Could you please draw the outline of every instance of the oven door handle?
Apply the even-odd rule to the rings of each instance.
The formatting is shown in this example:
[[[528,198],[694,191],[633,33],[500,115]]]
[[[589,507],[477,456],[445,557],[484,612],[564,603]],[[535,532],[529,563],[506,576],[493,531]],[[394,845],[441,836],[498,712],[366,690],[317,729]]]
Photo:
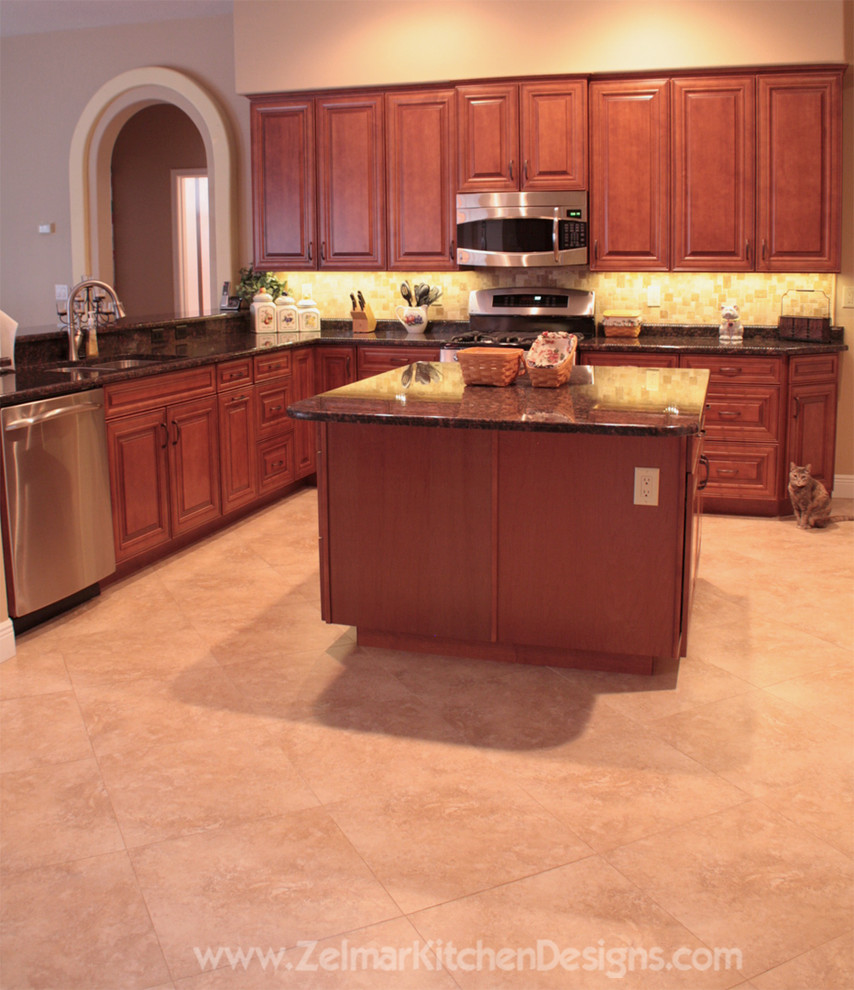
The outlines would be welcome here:
[[[553,251],[555,263],[560,263],[559,240],[559,209],[555,207],[554,211],[552,237],[553,245]]]

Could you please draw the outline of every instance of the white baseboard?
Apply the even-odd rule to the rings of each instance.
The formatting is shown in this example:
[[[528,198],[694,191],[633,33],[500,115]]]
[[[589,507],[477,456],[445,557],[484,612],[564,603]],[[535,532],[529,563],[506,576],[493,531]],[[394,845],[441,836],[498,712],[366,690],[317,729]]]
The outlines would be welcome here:
[[[840,475],[836,474],[834,478],[833,497],[843,499],[854,499],[854,475]]]
[[[0,662],[10,659],[16,655],[16,649],[14,631],[12,620],[8,618],[0,624]]]

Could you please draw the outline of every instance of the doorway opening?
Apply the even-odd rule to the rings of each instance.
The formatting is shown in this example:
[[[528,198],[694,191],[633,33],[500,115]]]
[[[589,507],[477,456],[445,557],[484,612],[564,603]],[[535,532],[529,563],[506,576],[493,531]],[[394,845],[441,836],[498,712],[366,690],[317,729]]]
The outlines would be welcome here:
[[[202,312],[210,296],[210,257],[208,180],[206,171],[196,170],[172,169],[173,256],[175,267],[174,287],[175,309],[178,313]]]

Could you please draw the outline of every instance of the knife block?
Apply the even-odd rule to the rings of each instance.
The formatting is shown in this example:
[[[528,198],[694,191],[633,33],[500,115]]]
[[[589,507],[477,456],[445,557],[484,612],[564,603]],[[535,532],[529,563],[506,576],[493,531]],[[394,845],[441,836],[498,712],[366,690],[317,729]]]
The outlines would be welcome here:
[[[351,310],[352,326],[353,333],[371,333],[375,330],[377,321],[371,309],[370,305],[366,303],[364,310]]]

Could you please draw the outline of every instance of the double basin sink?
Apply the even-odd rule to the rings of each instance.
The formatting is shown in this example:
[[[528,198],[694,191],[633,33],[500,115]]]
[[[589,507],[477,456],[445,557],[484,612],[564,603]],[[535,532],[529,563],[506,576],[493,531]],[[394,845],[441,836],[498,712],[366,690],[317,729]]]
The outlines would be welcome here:
[[[45,369],[50,372],[71,376],[76,379],[92,378],[104,373],[116,372],[149,367],[154,364],[167,362],[175,359],[170,356],[162,355],[137,355],[111,359],[103,358],[91,358],[78,361],[68,361],[53,365]]]

